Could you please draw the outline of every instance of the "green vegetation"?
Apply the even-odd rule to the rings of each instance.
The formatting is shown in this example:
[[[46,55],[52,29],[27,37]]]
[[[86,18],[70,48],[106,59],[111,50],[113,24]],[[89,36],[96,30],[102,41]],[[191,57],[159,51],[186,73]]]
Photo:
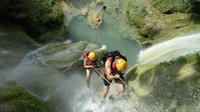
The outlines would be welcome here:
[[[137,32],[141,35],[136,38],[141,42],[141,43],[144,47],[148,47],[154,44],[162,42],[170,39],[189,34],[198,32],[200,28],[200,11],[198,10],[200,6],[200,2],[197,0],[149,0],[151,1],[145,0],[129,0],[129,1],[124,9],[124,14],[129,22],[137,26]]]
[[[27,92],[22,88],[19,87],[14,84],[15,85],[5,84],[3,87],[1,84],[0,95],[0,111],[3,112],[49,112],[48,108],[47,108],[46,104],[45,104],[39,99],[34,97]],[[7,83],[6,81],[5,83]]]
[[[15,19],[16,20],[17,20],[25,26],[28,32],[31,36],[35,37],[36,41],[39,37],[38,36],[46,32],[50,29],[54,29],[58,28],[62,23],[63,25],[63,14],[61,5],[60,5],[58,0],[12,0],[12,3],[11,0],[5,1],[7,0],[2,0],[4,1],[1,1],[0,9],[2,13],[1,15],[7,16]]]
[[[127,18],[128,18],[128,20],[134,24],[139,27],[143,20],[145,16],[146,14],[147,16],[147,12],[145,8],[144,9],[144,5],[139,1],[141,0],[129,0],[128,4],[125,8],[124,10]]]
[[[199,101],[200,99],[200,92],[199,88],[200,84],[200,52],[198,52],[193,54],[186,56],[179,57],[178,59],[172,60],[168,62],[164,62],[156,65],[141,65],[131,68],[126,74],[126,80],[127,78],[130,86],[135,92],[130,92],[131,96],[131,99],[136,99],[134,94],[138,94],[136,95],[140,97],[138,98],[152,107],[156,107],[154,111],[163,111],[161,110],[175,111],[173,110],[184,112],[190,111],[193,112],[200,109]]]
[[[170,39],[182,36],[192,34],[199,32],[200,26],[200,24],[198,23],[192,22],[191,19],[191,14],[183,13],[173,13],[175,14],[165,15],[164,14],[162,21],[166,24],[160,32],[159,34],[155,35],[151,41],[154,45],[155,44],[168,40],[170,40]]]
[[[191,8],[192,7],[189,1],[190,0],[150,0],[150,1],[154,7],[155,6],[161,13],[168,13],[168,14],[176,12],[180,12],[185,13],[183,12],[188,12]]]

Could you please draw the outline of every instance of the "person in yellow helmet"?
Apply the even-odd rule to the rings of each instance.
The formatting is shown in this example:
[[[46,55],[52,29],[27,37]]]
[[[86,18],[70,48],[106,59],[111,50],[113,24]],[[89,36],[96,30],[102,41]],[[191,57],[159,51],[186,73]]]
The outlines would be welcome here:
[[[109,52],[104,58],[105,62],[102,64],[105,66],[104,73],[104,77],[105,79],[103,80],[104,84],[103,97],[103,103],[106,98],[110,88],[110,84],[114,78],[116,84],[117,84],[119,88],[119,92],[118,92],[114,94],[109,97],[110,99],[114,99],[114,97],[125,91],[125,86],[123,82],[120,80],[124,80],[123,74],[122,72],[126,69],[127,65],[127,60],[125,56],[126,55],[122,55],[118,52],[120,51],[113,51],[113,52],[109,54]]]
[[[88,89],[90,86],[90,78],[94,67],[95,69],[99,67],[97,63],[97,56],[95,52],[93,51],[91,51],[84,54],[84,67],[86,70],[86,75],[87,81],[86,79],[87,85]]]

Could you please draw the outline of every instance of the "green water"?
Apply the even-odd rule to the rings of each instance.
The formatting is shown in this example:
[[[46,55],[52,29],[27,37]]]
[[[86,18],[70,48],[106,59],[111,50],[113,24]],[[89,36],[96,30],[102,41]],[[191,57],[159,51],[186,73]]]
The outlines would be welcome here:
[[[94,43],[100,46],[102,45],[106,45],[107,46],[107,50],[118,50],[122,53],[126,55],[128,59],[128,65],[130,66],[136,64],[138,59],[138,55],[141,48],[140,44],[134,39],[134,35],[132,31],[133,27],[128,24],[123,16],[122,12],[120,8],[118,8],[115,10],[111,9],[108,4],[106,11],[101,10],[101,14],[103,18],[103,24],[100,28],[96,29],[94,29],[88,24],[87,17],[85,16],[78,16],[73,19],[68,26],[68,28],[70,35],[70,39],[76,41],[80,41],[82,40]]]

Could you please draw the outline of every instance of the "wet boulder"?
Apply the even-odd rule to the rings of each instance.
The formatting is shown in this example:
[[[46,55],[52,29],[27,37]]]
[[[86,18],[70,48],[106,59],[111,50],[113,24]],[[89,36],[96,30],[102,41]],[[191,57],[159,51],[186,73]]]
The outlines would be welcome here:
[[[170,111],[168,112],[176,111],[187,112],[189,111],[194,112],[199,110],[200,86],[200,79],[199,75],[200,71],[199,67],[200,65],[200,56],[199,52],[197,53],[181,57],[177,59],[157,64],[145,65],[139,65],[135,66],[128,70],[126,74],[126,79],[127,79],[130,91],[130,96],[132,100],[133,101],[145,103],[145,105],[148,105],[147,109],[151,110],[156,111],[154,110],[161,111]]]
[[[95,11],[90,11],[88,14],[88,19],[89,25],[93,28],[97,28],[101,25],[103,21],[101,16],[100,13],[101,12]]]
[[[16,85],[17,84],[13,81],[6,81],[2,79],[0,79],[0,111],[3,112],[23,112],[49,112],[47,105],[41,100],[38,98],[29,93],[24,89]]]
[[[83,41],[79,42],[71,43],[67,41],[65,42],[50,43],[44,46],[33,51],[28,53],[18,66],[13,70],[11,72],[9,76],[7,77],[11,80],[15,80],[21,85],[23,85],[23,87],[39,96],[44,100],[48,100],[51,95],[51,92],[56,90],[58,85],[62,82],[66,81],[65,77],[69,77],[72,75],[76,72],[81,72],[82,76],[84,74],[86,74],[82,72],[86,69],[83,68],[83,58],[84,60],[83,54],[87,53],[89,51],[96,51],[99,55],[103,52],[97,45]]]
[[[51,42],[62,42],[66,40],[69,36],[69,35],[66,25],[62,24],[64,25],[59,26],[61,27],[55,28],[57,29],[50,30],[47,32],[41,35],[39,39],[39,42],[45,44]]]
[[[51,43],[44,46],[29,53],[22,62],[22,64],[26,65],[27,64],[37,64],[40,66],[46,67],[50,67],[57,70],[65,72],[74,69],[82,69],[83,63],[83,54],[89,51],[98,49],[98,46],[94,44],[93,44],[83,41],[79,42],[73,43],[60,42],[56,43]]]
[[[25,26],[29,34],[37,39],[39,35],[40,35],[46,32],[50,29],[54,29],[54,28],[58,27],[63,24],[63,13],[61,5],[59,1],[60,0],[36,0],[38,1],[32,0],[25,1],[23,0],[2,0],[0,3],[1,16],[4,17],[10,17],[18,21]]]
[[[156,35],[161,31],[164,26],[164,22],[159,19],[163,17],[162,16],[161,13],[158,11],[151,5],[146,1],[138,0],[129,0],[127,5],[124,9],[124,14],[128,21],[134,24],[138,27],[138,30],[139,34],[147,38],[151,38]]]

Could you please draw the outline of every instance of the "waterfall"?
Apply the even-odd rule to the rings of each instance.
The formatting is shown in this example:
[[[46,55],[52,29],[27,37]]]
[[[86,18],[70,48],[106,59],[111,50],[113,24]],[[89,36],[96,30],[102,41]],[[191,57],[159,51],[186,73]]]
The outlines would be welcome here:
[[[161,62],[168,61],[178,58],[178,57],[193,53],[194,53],[200,50],[200,33],[196,33],[198,34],[194,34],[177,38],[160,43],[147,49],[140,51],[139,58],[139,64],[156,64]]]

